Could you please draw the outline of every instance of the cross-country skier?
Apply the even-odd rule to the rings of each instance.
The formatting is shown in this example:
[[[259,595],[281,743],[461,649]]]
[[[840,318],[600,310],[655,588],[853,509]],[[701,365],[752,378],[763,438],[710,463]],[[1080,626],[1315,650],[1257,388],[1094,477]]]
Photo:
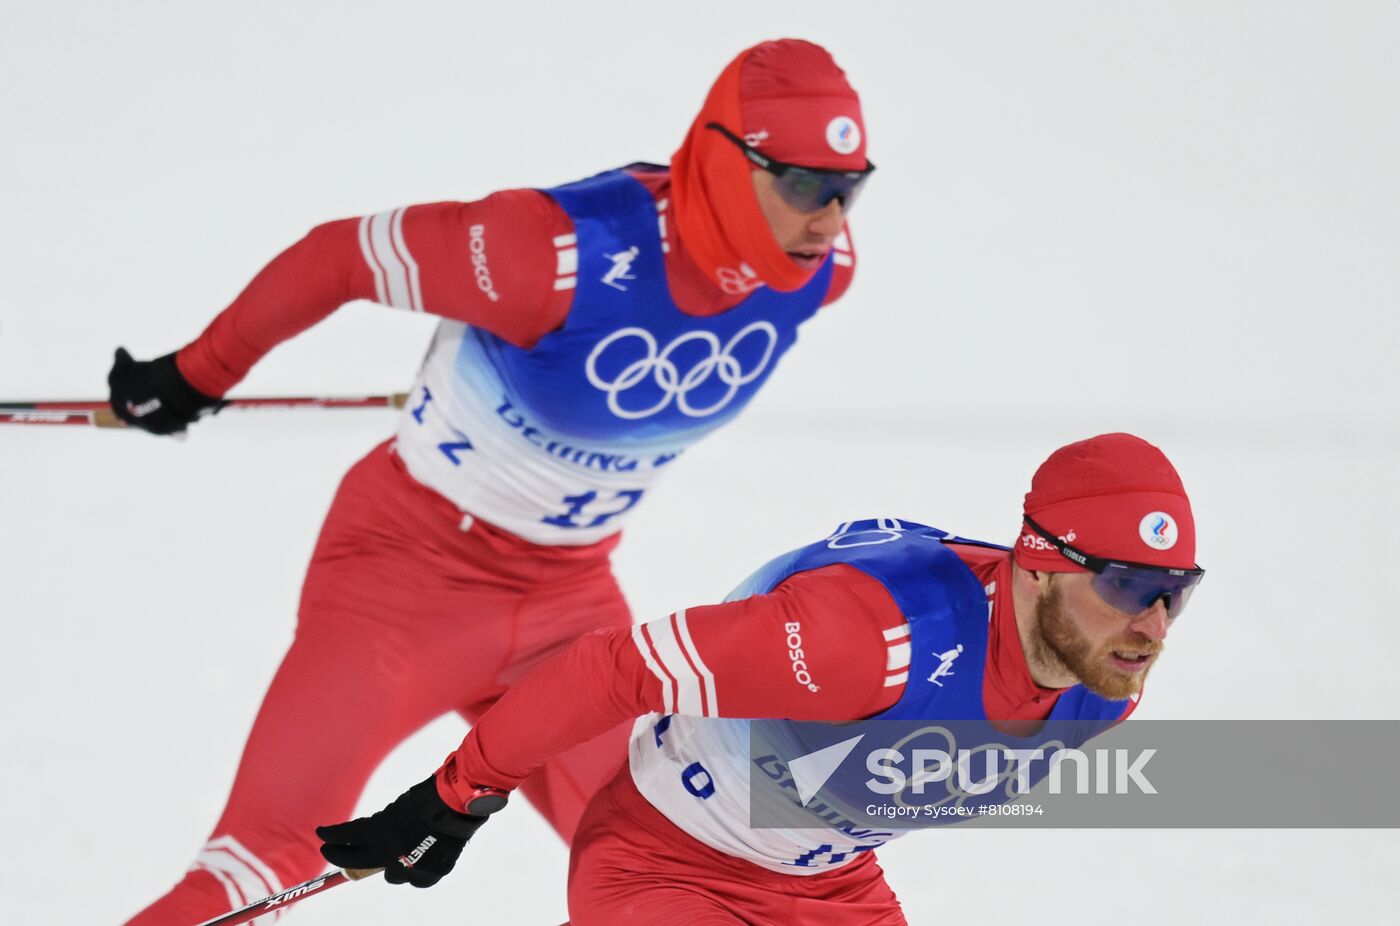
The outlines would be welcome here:
[[[375,448],[348,472],[327,516],[303,586],[296,636],[259,710],[222,818],[182,882],[130,922],[186,926],[315,874],[322,865],[311,827],[349,814],[372,770],[392,748],[431,719],[453,710],[473,722],[527,671],[588,630],[628,628],[630,614],[610,571],[609,555],[628,516],[689,445],[736,415],[767,380],[804,321],[847,290],[855,265],[844,218],[871,172],[859,99],[826,50],[807,42],[781,39],[743,51],[721,74],[668,168],[638,163],[553,189],[508,189],[477,201],[420,205],[321,225],[270,263],[193,343],[153,361],[136,361],[120,349],[109,377],[112,407],[128,423],[159,435],[182,431],[211,410],[266,352],[354,299],[443,317],[395,437]],[[551,757],[521,789],[567,841],[587,801],[624,759],[627,732],[622,727]]]
[[[1074,746],[1131,714],[1171,626],[1200,580],[1191,507],[1176,471],[1159,449],[1129,434],[1108,434],[1060,448],[1040,466],[1025,497],[1021,533],[1010,551],[893,518],[856,522],[764,566],[721,605],[692,608],[629,630],[602,630],[585,637],[518,682],[478,723],[438,772],[371,817],[320,828],[325,858],[339,866],[385,868],[388,881],[429,887],[452,868],[468,837],[505,803],[505,796],[552,755],[628,717],[639,717],[630,743],[630,762],[588,806],[572,849],[568,901],[573,926],[682,926],[758,923],[846,926],[906,922],[871,850],[896,834],[857,836],[813,812],[808,828],[762,829],[749,827],[750,729],[757,726],[769,741],[802,737],[793,720],[845,724],[863,719],[973,720],[998,738],[1033,736],[1046,720],[1084,731]]]

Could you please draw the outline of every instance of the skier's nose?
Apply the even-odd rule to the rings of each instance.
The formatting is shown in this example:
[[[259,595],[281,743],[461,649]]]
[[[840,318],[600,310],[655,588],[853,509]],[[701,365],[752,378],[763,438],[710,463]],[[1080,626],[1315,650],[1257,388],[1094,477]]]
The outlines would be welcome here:
[[[1135,617],[1129,625],[1132,629],[1155,641],[1164,640],[1167,635],[1171,622],[1164,602],[1159,598],[1148,608]]]
[[[821,238],[825,242],[830,242],[840,233],[844,225],[844,209],[839,199],[833,199],[825,207],[813,214],[808,221],[807,228],[810,233]]]

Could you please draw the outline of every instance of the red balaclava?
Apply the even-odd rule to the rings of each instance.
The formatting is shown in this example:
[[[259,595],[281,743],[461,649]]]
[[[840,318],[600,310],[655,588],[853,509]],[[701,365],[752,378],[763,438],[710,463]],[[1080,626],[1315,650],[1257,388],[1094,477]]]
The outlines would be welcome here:
[[[714,121],[754,144],[759,151],[778,160],[815,168],[861,170],[867,166],[865,134],[858,97],[828,52],[814,43],[793,39],[763,42],[741,53],[722,71],[671,163],[672,201],[682,244],[700,269],[727,292],[741,294],[764,284],[783,293],[800,289],[815,273],[798,267],[776,241],[758,205],[749,176],[753,166],[724,136],[704,126]]]
[[[1195,528],[1190,503],[1177,472],[1160,449],[1134,435],[1115,433],[1102,435],[1065,446],[1054,452],[1037,470],[1024,502],[1024,513],[1052,535],[1093,556],[1174,568],[1195,567]],[[1016,562],[1024,569],[1054,572],[1084,572],[1089,571],[1067,559],[1023,524],[1014,552]]]

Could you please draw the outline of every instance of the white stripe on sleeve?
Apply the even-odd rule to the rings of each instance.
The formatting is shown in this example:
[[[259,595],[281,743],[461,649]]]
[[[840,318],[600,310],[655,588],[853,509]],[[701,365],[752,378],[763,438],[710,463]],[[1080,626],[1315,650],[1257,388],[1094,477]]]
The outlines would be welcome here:
[[[578,253],[577,248],[567,248],[556,251],[556,275],[563,276],[576,274],[578,267]]]
[[[392,223],[392,239],[396,254],[400,256],[407,268],[408,274],[410,304],[413,311],[422,312],[423,306],[418,266],[406,244],[402,229],[404,215],[407,207],[395,210]]]
[[[704,717],[719,717],[714,676],[702,659],[689,633],[685,608],[676,613],[676,623],[679,630],[681,643],[700,675],[704,691],[706,704]]]
[[[422,310],[417,266],[408,251],[403,239],[401,226],[404,207],[366,217],[361,222],[360,234],[362,250],[369,265],[375,272],[377,300],[392,307],[414,311]]]
[[[632,629],[632,638],[647,667],[660,682],[663,693],[664,714],[671,714],[675,712],[673,697],[673,682],[662,670],[654,658],[641,625],[635,625]]]
[[[369,229],[374,216],[363,216],[360,221],[358,228],[358,236],[363,258],[373,274],[375,282],[376,294],[376,301],[382,304],[387,303],[387,296],[385,288],[385,275],[384,270],[375,256],[370,240]]]
[[[670,617],[651,622],[646,625],[660,662],[666,673],[676,680],[677,694],[675,709],[676,713],[699,717],[704,716],[703,689],[700,676],[691,668],[681,644],[672,627]]]

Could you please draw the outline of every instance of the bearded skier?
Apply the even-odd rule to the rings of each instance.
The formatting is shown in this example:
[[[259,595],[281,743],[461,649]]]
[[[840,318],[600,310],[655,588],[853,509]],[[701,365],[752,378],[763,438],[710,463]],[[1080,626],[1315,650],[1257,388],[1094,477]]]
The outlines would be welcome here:
[[[1057,449],[1037,470],[1024,500],[1019,536],[1011,550],[892,517],[846,522],[829,536],[769,561],[720,604],[685,609],[634,628],[591,633],[529,675],[488,711],[437,772],[370,817],[318,828],[326,860],[339,867],[384,868],[386,881],[429,887],[451,870],[468,839],[504,805],[512,788],[555,751],[634,716],[629,762],[589,804],[571,851],[568,907],[573,926],[733,926],[758,922],[802,926],[901,926],[906,917],[876,860],[876,849],[901,834],[852,827],[827,805],[790,808],[786,828],[753,826],[751,778],[774,777],[771,758],[752,751],[751,732],[769,742],[803,742],[803,724],[833,729],[843,739],[858,721],[974,722],[977,739],[959,738],[964,749],[1012,742],[1019,747],[1077,746],[1131,715],[1172,626],[1204,574],[1195,562],[1196,532],[1191,506],[1177,471],[1156,446],[1122,433],[1101,435]]]

